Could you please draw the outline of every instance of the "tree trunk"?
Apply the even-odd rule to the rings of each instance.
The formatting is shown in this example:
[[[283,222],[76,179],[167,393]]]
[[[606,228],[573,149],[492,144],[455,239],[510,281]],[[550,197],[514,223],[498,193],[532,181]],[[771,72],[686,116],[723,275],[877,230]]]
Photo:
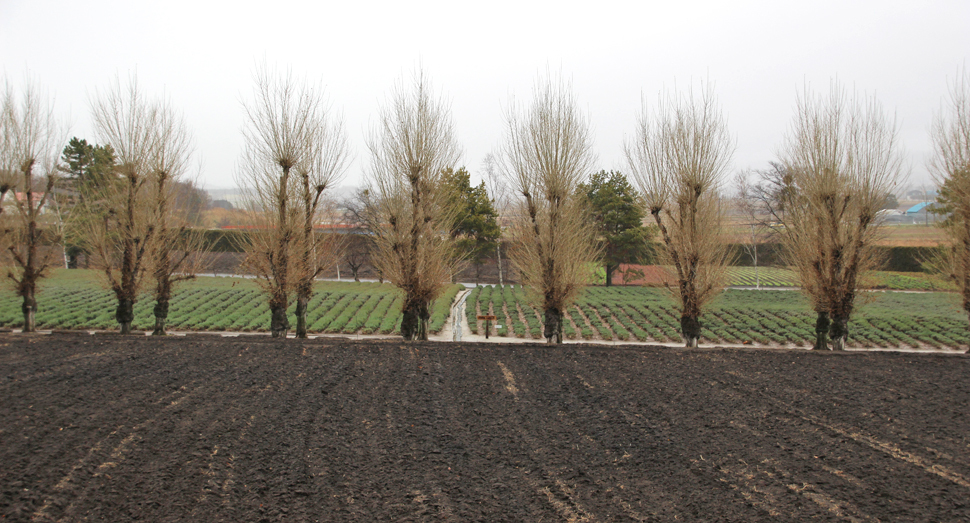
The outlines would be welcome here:
[[[547,340],[547,344],[559,344],[563,343],[563,339],[562,335],[563,331],[563,316],[561,311],[555,308],[547,308],[544,312],[544,318],[545,322],[544,329],[544,336]]]
[[[419,307],[419,319],[417,339],[423,341],[428,341],[429,331],[428,333],[430,315],[428,303],[422,303]]]
[[[22,332],[35,332],[35,326],[36,300],[34,294],[34,289],[28,290],[23,298],[22,310],[24,318],[24,324]]]
[[[289,327],[288,320],[286,314],[286,307],[279,305],[270,305],[271,315],[271,337],[276,338],[285,338]]]
[[[169,308],[169,304],[168,300],[157,300],[153,310],[155,321],[155,326],[152,335],[155,336],[162,336],[167,335],[165,328]]]
[[[616,265],[606,264],[605,266],[606,284],[607,288],[612,286],[612,277],[617,267]]]
[[[307,311],[309,298],[305,297],[298,297],[296,307],[296,316],[297,320],[296,331],[296,338],[307,339]]]
[[[847,326],[848,318],[844,317],[835,316],[831,318],[830,333],[830,337],[832,341],[832,351],[843,351],[847,342],[848,330]]]
[[[406,341],[414,341],[419,322],[416,311],[413,307],[407,307],[403,309],[402,314],[401,330],[402,338]]]
[[[502,285],[504,284],[503,279],[502,260],[501,255],[501,245],[499,242],[496,246],[497,263],[498,275],[499,284]]]
[[[699,344],[699,340],[701,332],[701,324],[697,317],[689,316],[681,316],[681,323],[682,335],[685,341],[685,348],[697,348]]]
[[[401,328],[402,338],[407,341],[426,341],[428,338],[428,320],[430,316],[428,312],[428,308],[427,304],[415,303],[409,303],[404,307]]]
[[[119,299],[116,311],[116,320],[120,326],[120,333],[125,335],[130,334],[132,330],[133,312],[134,300],[125,298],[126,299]]]
[[[827,338],[830,325],[828,313],[821,311],[817,313],[816,329],[815,327],[816,339],[814,347],[813,345],[813,350],[829,350]]]

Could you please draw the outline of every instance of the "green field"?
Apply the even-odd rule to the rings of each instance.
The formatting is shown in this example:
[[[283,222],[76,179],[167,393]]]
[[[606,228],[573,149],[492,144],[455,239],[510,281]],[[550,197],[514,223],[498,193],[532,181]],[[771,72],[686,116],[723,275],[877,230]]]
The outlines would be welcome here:
[[[970,344],[966,316],[959,307],[957,294],[940,292],[914,293],[873,291],[864,294],[850,324],[850,346],[881,347],[958,347]],[[569,308],[564,331],[568,339],[662,342],[680,342],[679,320],[668,293],[661,288],[631,287],[590,287],[583,292],[576,306]],[[809,346],[813,338],[815,316],[803,295],[797,291],[731,290],[720,295],[702,318],[703,343],[759,344]],[[169,318],[169,329],[200,331],[266,331],[269,326],[269,311],[265,299],[251,279],[203,277],[185,284],[172,301]],[[310,333],[376,334],[399,335],[401,291],[388,284],[340,282],[319,282],[310,304],[308,323]],[[94,271],[60,270],[44,282],[38,297],[37,325],[42,329],[116,329],[115,302],[110,292],[100,286]],[[465,315],[473,332],[480,333],[484,325],[475,319],[478,314],[494,314],[499,317],[492,335],[532,339],[542,339],[541,312],[529,305],[522,286],[477,286],[468,297]],[[20,301],[8,287],[0,291],[0,326],[21,327]],[[438,333],[445,324],[451,303],[462,286],[452,285],[434,305],[430,329]],[[135,328],[151,329],[153,301],[146,294],[136,305]]]
[[[936,275],[925,273],[914,273],[883,271],[872,271],[860,282],[863,287],[872,289],[933,291],[940,290],[955,290],[953,283],[944,280]],[[763,267],[757,269],[762,287],[793,287],[798,286],[798,279],[791,270],[778,268]],[[756,272],[754,267],[733,267],[728,269],[728,281],[730,286],[756,286]]]
[[[961,347],[970,343],[966,314],[960,309],[957,295],[950,293],[907,293],[874,291],[864,294],[849,326],[849,345],[863,347]],[[703,318],[702,343],[756,344],[810,346],[814,338],[815,315],[804,296],[796,291],[727,290],[717,298]],[[568,310],[564,333],[568,339],[679,342],[679,320],[668,293],[661,289],[638,287],[592,287],[585,290],[575,306]],[[476,321],[476,314],[494,314],[499,317],[494,335],[541,339],[541,313],[526,302],[521,286],[486,286],[476,288],[469,297],[466,312],[469,323],[475,333],[483,331],[483,322]]]
[[[797,285],[797,280],[792,270],[766,267],[760,267],[756,269],[753,267],[732,267],[727,270],[728,285],[733,286],[755,286],[759,278],[761,287],[791,287]]]
[[[183,285],[172,300],[167,324],[171,330],[216,331],[267,331],[270,324],[270,314],[265,295],[261,294],[252,279],[201,277]],[[309,305],[308,330],[312,333],[379,334],[398,334],[401,320],[401,292],[390,284],[340,282],[319,282]],[[50,279],[43,281],[38,297],[38,310],[36,318],[38,328],[79,329],[116,329],[115,301],[111,293],[99,285],[98,275],[90,270],[57,270]],[[0,291],[0,325],[7,327],[22,327],[21,301],[8,287]],[[434,305],[429,327],[432,332],[439,332],[448,316],[451,302],[462,286],[453,284]],[[148,294],[136,303],[134,325],[135,329],[150,329],[155,325],[152,313],[154,302]],[[290,309],[290,324],[295,327],[294,304]]]

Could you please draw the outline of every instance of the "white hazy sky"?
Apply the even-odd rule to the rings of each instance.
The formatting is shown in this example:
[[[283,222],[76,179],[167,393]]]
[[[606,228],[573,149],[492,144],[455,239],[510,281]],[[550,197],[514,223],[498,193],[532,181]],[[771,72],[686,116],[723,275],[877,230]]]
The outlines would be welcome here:
[[[89,98],[110,85],[116,75],[137,74],[139,84],[149,95],[165,95],[184,115],[195,136],[203,166],[201,180],[209,189],[230,187],[242,144],[243,102],[251,96],[255,66],[262,61],[324,85],[333,107],[343,112],[356,160],[345,175],[344,185],[359,185],[369,161],[364,138],[393,85],[421,65],[451,105],[466,165],[474,176],[486,155],[503,140],[503,112],[511,97],[528,101],[536,78],[550,68],[572,81],[575,93],[592,120],[600,169],[623,169],[622,142],[633,131],[642,98],[653,104],[662,89],[710,79],[737,141],[735,168],[763,168],[773,159],[790,121],[797,92],[806,84],[824,92],[836,76],[847,88],[875,95],[889,112],[895,111],[916,184],[926,180],[925,161],[930,152],[929,125],[959,68],[970,64],[970,1],[633,1],[569,1],[493,0],[488,2],[374,1],[99,1],[0,0],[0,71],[16,86],[22,85],[26,70],[56,101],[56,108],[72,126],[69,134],[95,141],[89,115]]]

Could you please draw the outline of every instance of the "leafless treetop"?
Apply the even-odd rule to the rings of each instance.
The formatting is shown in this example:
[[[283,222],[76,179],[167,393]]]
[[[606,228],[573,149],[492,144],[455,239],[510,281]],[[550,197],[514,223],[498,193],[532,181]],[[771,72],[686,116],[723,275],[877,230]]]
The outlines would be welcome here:
[[[652,119],[646,109],[646,102],[638,120],[637,135],[649,138],[625,143],[625,150],[633,177],[643,191],[647,207],[652,212],[667,207],[672,197],[680,201],[684,195],[674,194],[675,190],[686,190],[698,193],[717,192],[730,165],[735,145],[715,98],[712,84],[707,84],[698,95],[692,89],[681,95],[666,93],[661,95],[655,114]],[[686,177],[684,184],[675,183],[676,177]]]

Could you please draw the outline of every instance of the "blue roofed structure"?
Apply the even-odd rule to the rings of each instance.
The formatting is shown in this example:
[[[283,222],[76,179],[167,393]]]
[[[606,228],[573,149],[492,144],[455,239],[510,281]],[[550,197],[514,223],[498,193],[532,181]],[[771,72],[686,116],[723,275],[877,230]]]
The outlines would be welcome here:
[[[924,210],[927,206],[932,204],[932,202],[923,202],[913,206],[905,211],[905,214],[909,215],[910,214],[916,214]],[[925,209],[928,211],[930,209]]]

